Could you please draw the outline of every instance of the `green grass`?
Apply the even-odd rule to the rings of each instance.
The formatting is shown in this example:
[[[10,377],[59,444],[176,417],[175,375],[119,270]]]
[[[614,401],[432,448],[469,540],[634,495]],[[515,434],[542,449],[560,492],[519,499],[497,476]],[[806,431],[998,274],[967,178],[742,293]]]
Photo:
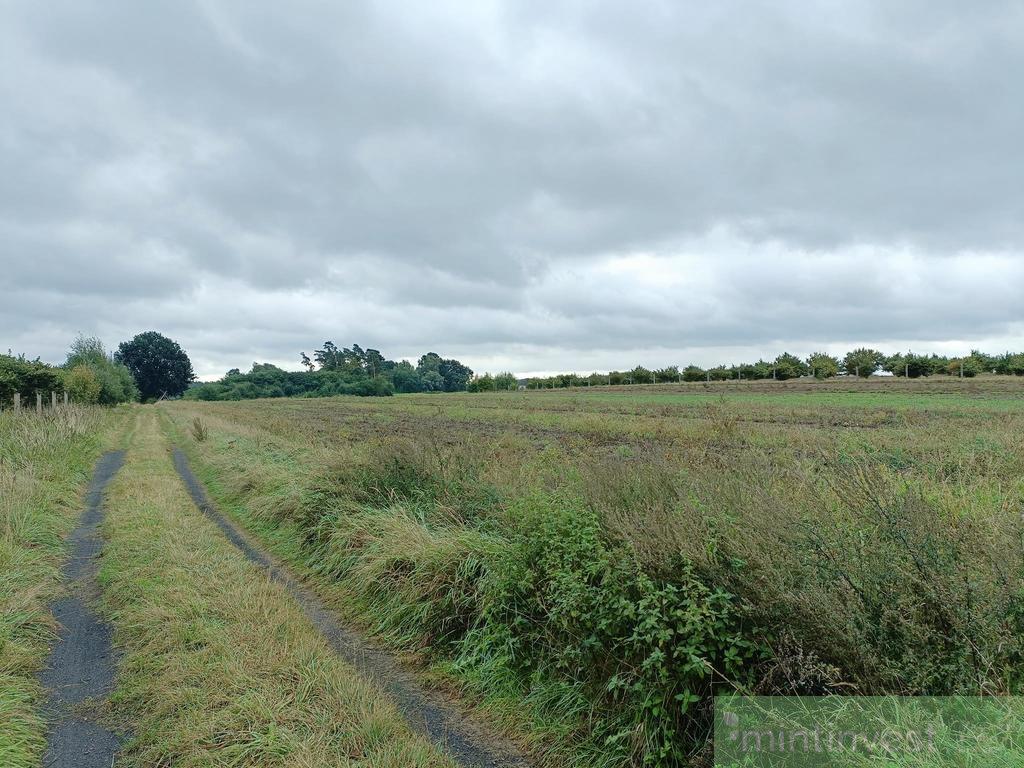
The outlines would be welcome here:
[[[163,407],[221,501],[384,639],[445,673],[497,721],[515,732],[552,765],[674,765],[706,759],[710,698],[715,691],[740,689],[766,694],[1020,694],[1024,685],[1024,422],[1016,380],[946,381],[935,382],[768,383],[737,394],[704,393],[699,386],[612,390],[203,404],[173,403]],[[206,440],[194,441],[186,432],[197,416],[207,429]]]
[[[115,627],[115,643],[122,652],[116,689],[111,698],[111,716],[126,725],[134,736],[118,760],[124,766],[302,766],[447,767],[452,763],[421,736],[413,734],[387,697],[335,656],[286,590],[249,563],[193,505],[174,470],[153,409],[145,409],[130,445],[125,465],[111,486],[105,525],[106,553],[100,575],[106,612]]]
[[[31,413],[0,412],[0,612],[0,765],[21,768],[39,765],[44,748],[45,726],[38,713],[42,692],[36,678],[56,632],[47,606],[60,592],[60,565],[65,556],[64,537],[73,527],[81,509],[82,494],[97,456],[112,442],[117,429],[124,423],[124,411],[74,408],[38,415]]]

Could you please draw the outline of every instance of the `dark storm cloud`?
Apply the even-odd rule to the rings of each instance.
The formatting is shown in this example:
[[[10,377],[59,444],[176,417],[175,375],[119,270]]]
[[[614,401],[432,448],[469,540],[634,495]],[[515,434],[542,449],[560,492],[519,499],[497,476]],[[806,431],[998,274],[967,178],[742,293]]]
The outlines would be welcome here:
[[[0,164],[1,343],[56,360],[74,332],[101,333],[110,343],[153,326],[180,337],[206,375],[259,358],[285,362],[327,338],[374,345],[394,355],[431,348],[517,369],[624,365],[633,354],[660,354],[670,361],[727,359],[740,346],[773,351],[859,341],[953,345],[973,340],[1020,344],[1024,194],[1019,136],[1024,128],[1024,10],[1010,3],[446,3],[75,2],[5,3],[0,31]]]

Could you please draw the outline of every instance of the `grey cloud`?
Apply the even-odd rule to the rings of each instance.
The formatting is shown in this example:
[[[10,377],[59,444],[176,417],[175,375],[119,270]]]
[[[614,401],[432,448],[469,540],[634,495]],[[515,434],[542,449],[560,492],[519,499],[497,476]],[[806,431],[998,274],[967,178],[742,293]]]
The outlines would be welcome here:
[[[186,337],[211,374],[252,356],[291,361],[297,344],[357,340],[397,350],[452,347],[489,360],[503,349],[594,359],[594,350],[691,349],[842,339],[918,339],[937,343],[1019,334],[1024,201],[1019,137],[1024,129],[1024,12],[1012,3],[670,3],[609,4],[516,2],[351,3],[65,2],[10,2],[0,34],[0,94],[10,108],[0,124],[0,248],[3,336],[56,358],[75,330],[109,329],[115,336],[157,326]],[[667,287],[606,269],[608,260],[639,253],[686,256],[690,271]],[[987,300],[953,300],[963,283]],[[972,281],[963,264],[972,257],[981,273]],[[22,302],[49,289],[53,301]]]

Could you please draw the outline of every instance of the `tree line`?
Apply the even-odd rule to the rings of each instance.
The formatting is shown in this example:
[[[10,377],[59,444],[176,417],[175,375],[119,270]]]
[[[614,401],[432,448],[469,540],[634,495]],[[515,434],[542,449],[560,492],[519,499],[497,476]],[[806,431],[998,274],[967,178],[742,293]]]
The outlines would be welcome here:
[[[581,386],[771,379],[784,380],[805,377],[824,379],[840,376],[870,377],[881,371],[900,377],[918,378],[939,374],[974,377],[981,373],[1009,375],[1024,375],[1024,353],[1008,353],[992,355],[976,350],[963,357],[917,354],[910,352],[887,355],[875,349],[857,348],[840,357],[817,351],[804,359],[785,352],[771,361],[761,361],[704,368],[696,365],[678,366],[650,369],[639,365],[630,370],[580,375],[573,373],[531,378],[524,385],[529,389],[559,388]]]
[[[74,403],[110,405],[139,400],[150,401],[163,397],[175,397],[184,392],[195,378],[189,358],[176,342],[154,331],[141,333],[120,344],[115,352],[108,353],[98,338],[80,335],[71,344],[64,362],[56,366],[10,352],[0,356],[0,405],[10,405],[18,393],[26,403],[38,393],[67,391]]]
[[[467,391],[474,379],[473,370],[456,359],[443,357],[433,352],[422,355],[415,365],[406,360],[389,360],[378,350],[354,344],[350,347],[340,347],[328,340],[310,355],[300,352],[300,361],[306,370],[288,371],[269,363],[254,363],[247,373],[233,368],[220,380],[193,386],[185,394],[186,399],[207,400],[237,400],[257,398],[298,396],[313,397],[340,395],[387,396],[397,393]]]

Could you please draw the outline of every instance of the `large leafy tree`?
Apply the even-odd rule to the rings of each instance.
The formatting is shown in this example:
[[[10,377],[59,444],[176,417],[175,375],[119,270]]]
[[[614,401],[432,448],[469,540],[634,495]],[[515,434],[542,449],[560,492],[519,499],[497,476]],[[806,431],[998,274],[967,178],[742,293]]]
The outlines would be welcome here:
[[[163,396],[172,397],[181,395],[195,378],[190,359],[178,343],[155,331],[149,331],[136,335],[132,340],[120,343],[114,359],[127,367],[136,381],[142,400],[153,400]]]

